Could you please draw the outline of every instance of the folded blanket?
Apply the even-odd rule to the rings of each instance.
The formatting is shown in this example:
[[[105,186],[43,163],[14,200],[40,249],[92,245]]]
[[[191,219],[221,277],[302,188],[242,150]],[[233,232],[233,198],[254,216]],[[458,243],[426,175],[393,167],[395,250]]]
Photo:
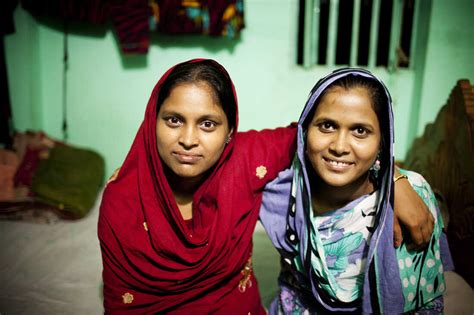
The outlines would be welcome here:
[[[50,152],[49,159],[41,160],[33,179],[32,186],[32,190],[38,200],[58,207],[61,211],[72,212],[76,217],[84,217],[92,207],[103,182],[104,176],[104,161],[102,157],[96,153],[89,150],[76,148],[64,145],[56,145]]]

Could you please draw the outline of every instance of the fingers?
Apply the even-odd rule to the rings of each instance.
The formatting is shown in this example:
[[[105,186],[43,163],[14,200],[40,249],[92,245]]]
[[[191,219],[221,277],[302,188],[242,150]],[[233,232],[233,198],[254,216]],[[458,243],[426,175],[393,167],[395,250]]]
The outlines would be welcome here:
[[[394,239],[394,247],[397,248],[400,246],[403,240],[402,232],[401,228],[400,223],[397,217],[394,217],[393,225]]]
[[[412,250],[421,250],[429,244],[434,228],[434,219],[431,213],[428,212],[427,218],[418,225],[410,228],[409,230],[411,238],[411,242],[407,245],[407,249]]]
[[[409,228],[410,237],[412,242],[408,242],[407,247],[408,250],[419,250],[425,246],[426,244],[424,240],[423,231],[423,226],[418,226]]]
[[[416,244],[418,248],[419,249],[420,249],[428,245],[430,241],[434,228],[434,222],[435,224],[434,218],[431,212],[427,209],[426,210],[427,215],[426,220],[423,221],[420,227],[420,242]]]
[[[424,225],[423,225],[421,230],[423,235],[422,234],[424,245],[428,245],[431,239],[432,234],[433,234],[435,222],[433,215],[429,211],[429,216]]]
[[[403,242],[407,244],[407,249],[420,250],[429,244],[434,228],[435,220],[428,207],[423,200],[406,180],[398,180],[395,185],[394,215],[403,227],[405,233]],[[394,221],[394,245],[397,245],[398,222]]]

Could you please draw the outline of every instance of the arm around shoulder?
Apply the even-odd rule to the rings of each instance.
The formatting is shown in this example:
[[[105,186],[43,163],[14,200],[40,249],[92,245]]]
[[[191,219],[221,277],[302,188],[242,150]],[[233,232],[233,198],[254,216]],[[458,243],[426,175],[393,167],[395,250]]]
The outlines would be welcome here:
[[[402,173],[406,176],[406,171],[400,172],[397,169],[395,173],[395,178],[400,178],[394,184],[394,213],[395,217],[394,222],[394,242],[396,247],[400,246],[402,239],[401,229],[398,220],[404,226],[405,226],[411,238],[411,246],[414,248],[420,248],[429,243],[433,231],[435,220],[427,205],[411,185],[407,177],[399,177]]]

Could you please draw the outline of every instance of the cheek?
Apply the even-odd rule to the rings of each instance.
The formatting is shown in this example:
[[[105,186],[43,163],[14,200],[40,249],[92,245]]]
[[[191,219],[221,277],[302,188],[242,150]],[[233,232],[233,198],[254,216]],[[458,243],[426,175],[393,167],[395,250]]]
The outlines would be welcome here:
[[[371,164],[374,162],[377,156],[379,149],[379,141],[377,140],[373,140],[375,141],[370,141],[370,143],[358,143],[354,145],[355,151],[359,159],[366,161]]]
[[[306,150],[308,154],[313,155],[317,154],[325,150],[325,149],[328,145],[328,138],[323,135],[325,134],[322,134],[314,130],[312,131],[310,130],[307,135]]]
[[[220,132],[218,133],[211,133],[203,134],[201,139],[201,144],[209,154],[211,154],[210,158],[217,160],[220,156],[225,147],[226,136],[225,133]]]
[[[307,139],[306,152],[305,152],[307,157],[313,166],[313,168],[316,168],[317,164],[317,163],[320,159],[320,154],[324,151],[326,146],[326,142],[327,142],[325,138],[319,134],[315,132],[310,132],[312,133],[308,133]]]
[[[172,144],[174,141],[175,136],[173,132],[168,129],[170,128],[165,128],[162,126],[157,126],[156,131],[156,142],[159,155],[163,158],[166,153],[167,150],[172,147]]]
[[[158,147],[164,146],[166,144],[164,143],[167,138],[164,134],[163,128],[161,128],[158,126],[157,125],[156,132],[156,139]]]

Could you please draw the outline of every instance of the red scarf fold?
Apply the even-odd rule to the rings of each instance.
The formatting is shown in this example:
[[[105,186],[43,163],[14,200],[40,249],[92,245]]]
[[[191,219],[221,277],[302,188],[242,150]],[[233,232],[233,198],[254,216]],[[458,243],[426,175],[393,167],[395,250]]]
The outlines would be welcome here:
[[[181,215],[171,189],[165,176],[156,145],[156,106],[159,89],[173,68],[166,72],[155,87],[148,103],[144,120],[116,180],[110,183],[104,193],[100,211],[98,230],[104,266],[104,304],[106,311],[152,313],[169,310],[200,298],[215,290],[221,290],[223,295],[228,294],[224,289],[237,287],[240,273],[251,254],[252,245],[251,238],[257,220],[263,185],[290,163],[295,133],[293,129],[281,129],[278,133],[263,132],[267,137],[258,138],[257,132],[235,135],[225,149],[213,170],[194,195],[193,206],[192,232]],[[269,168],[267,177],[263,179],[256,177],[253,163],[263,163]],[[225,69],[216,62],[217,66],[227,75]],[[275,152],[277,142],[281,153]],[[256,146],[254,142],[260,139],[261,143]],[[237,104],[237,99],[234,88],[234,97]]]

